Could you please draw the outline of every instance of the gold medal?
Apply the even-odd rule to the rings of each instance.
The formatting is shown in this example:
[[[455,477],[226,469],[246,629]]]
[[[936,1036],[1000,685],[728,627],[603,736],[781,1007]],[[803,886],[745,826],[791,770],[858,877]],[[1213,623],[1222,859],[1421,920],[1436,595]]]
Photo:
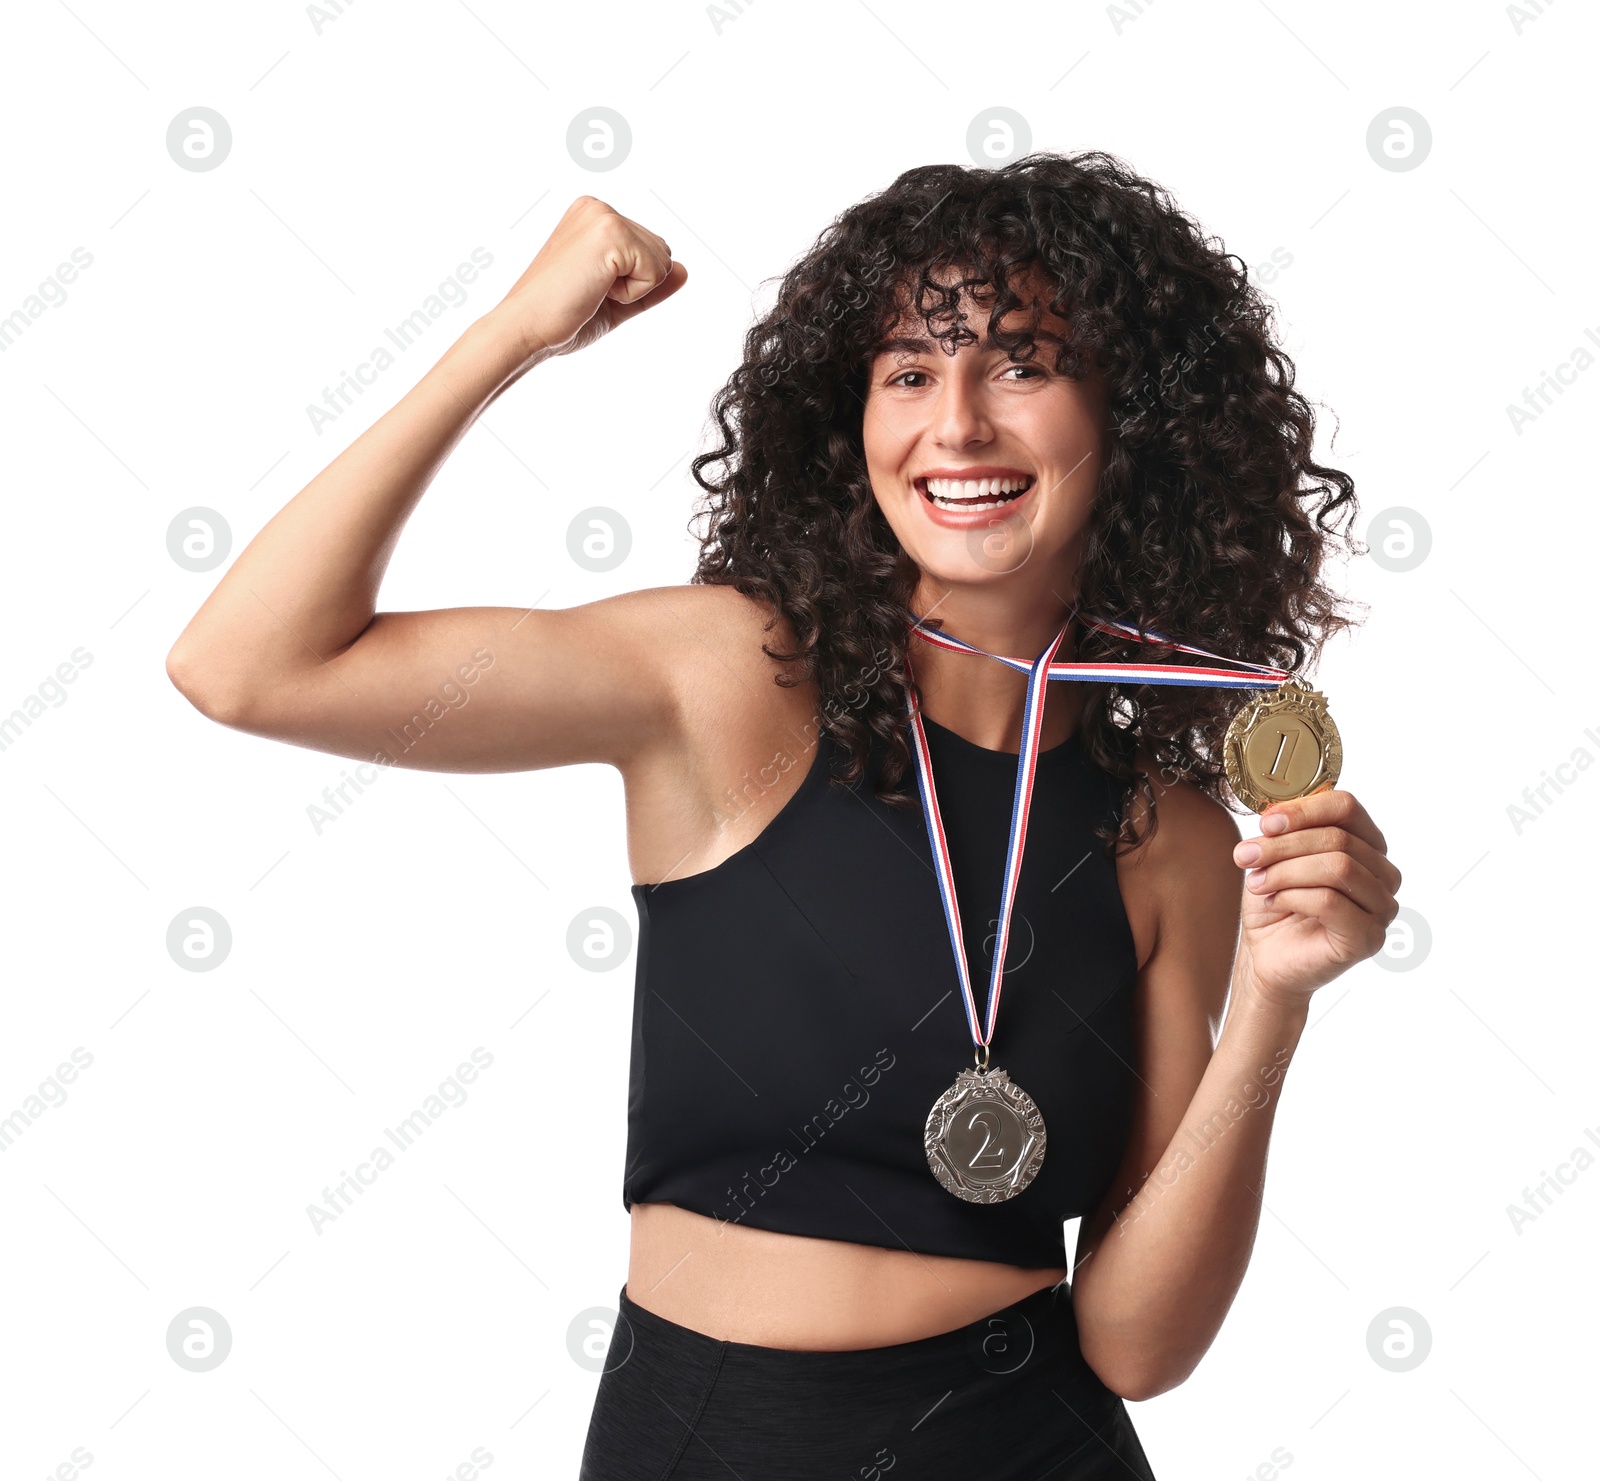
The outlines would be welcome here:
[[[1259,693],[1234,716],[1224,738],[1224,769],[1229,786],[1241,803],[1258,813],[1273,803],[1305,796],[1337,783],[1342,764],[1342,744],[1338,730],[1328,711],[1324,695],[1289,677],[1276,690]]]

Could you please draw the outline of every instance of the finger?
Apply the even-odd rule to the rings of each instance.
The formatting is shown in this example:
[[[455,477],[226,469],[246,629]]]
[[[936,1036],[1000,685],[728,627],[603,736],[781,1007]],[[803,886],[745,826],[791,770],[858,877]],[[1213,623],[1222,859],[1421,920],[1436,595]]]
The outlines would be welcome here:
[[[1337,890],[1320,887],[1297,887],[1276,892],[1266,903],[1268,910],[1288,912],[1316,920],[1326,929],[1330,938],[1344,948],[1339,954],[1340,961],[1351,962],[1371,957],[1383,948],[1387,935],[1386,926]]]
[[[687,269],[680,263],[673,263],[666,277],[641,297],[631,302],[617,305],[611,312],[613,323],[620,323],[651,308],[679,290],[687,280]]]
[[[672,256],[670,246],[661,235],[651,230],[632,218],[620,215],[620,218],[637,237],[654,245],[659,256],[666,262],[670,262]]]
[[[636,263],[627,273],[619,273],[611,288],[607,290],[607,296],[620,305],[626,306],[635,304],[654,291],[670,274],[670,265],[664,270],[658,271],[653,259]]]
[[[1247,872],[1244,888],[1252,895],[1263,896],[1297,888],[1331,888],[1343,894],[1363,910],[1386,923],[1398,912],[1394,897],[1366,866],[1345,853],[1322,853],[1302,856]]]
[[[642,260],[651,263],[659,276],[657,280],[664,280],[670,271],[673,261],[670,245],[658,234],[627,218],[623,218],[630,228],[634,245]]]
[[[1273,804],[1261,814],[1262,832],[1269,836],[1282,836],[1283,832],[1309,827],[1333,825],[1341,827],[1364,839],[1380,852],[1388,852],[1384,836],[1364,807],[1350,792],[1329,787],[1307,796]],[[1279,817],[1286,819],[1286,826],[1276,826],[1269,830],[1268,821]]]
[[[1241,867],[1260,868],[1291,858],[1320,853],[1347,853],[1368,869],[1391,894],[1396,893],[1402,881],[1401,871],[1382,853],[1357,835],[1339,827],[1329,826],[1241,840],[1234,848],[1234,862]]]

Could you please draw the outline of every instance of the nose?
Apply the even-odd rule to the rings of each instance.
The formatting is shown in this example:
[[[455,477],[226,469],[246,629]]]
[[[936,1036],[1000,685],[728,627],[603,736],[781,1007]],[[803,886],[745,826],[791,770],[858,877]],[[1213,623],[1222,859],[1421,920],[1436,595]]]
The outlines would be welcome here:
[[[956,450],[984,444],[993,440],[993,429],[981,395],[969,382],[967,377],[957,371],[945,376],[932,412],[930,433],[939,445]]]

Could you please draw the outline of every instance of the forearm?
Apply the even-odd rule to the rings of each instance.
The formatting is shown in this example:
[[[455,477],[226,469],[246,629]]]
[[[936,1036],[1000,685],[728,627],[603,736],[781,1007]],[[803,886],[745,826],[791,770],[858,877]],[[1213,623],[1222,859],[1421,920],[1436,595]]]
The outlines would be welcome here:
[[[179,638],[167,663],[176,681],[234,693],[273,686],[300,669],[332,657],[359,637],[372,619],[382,578],[403,526],[446,457],[483,409],[530,364],[521,343],[490,314],[475,322],[405,396],[328,465],[265,525],[235,561]]]
[[[1146,1397],[1171,1388],[1188,1376],[1215,1338],[1242,1281],[1255,1240],[1270,1132],[1283,1079],[1306,1023],[1307,1005],[1287,1007],[1259,993],[1244,959],[1236,969],[1222,1033],[1190,1105],[1160,1161],[1125,1207],[1102,1218],[1098,1239],[1073,1278],[1074,1298],[1085,1356],[1105,1379],[1127,1395]]]

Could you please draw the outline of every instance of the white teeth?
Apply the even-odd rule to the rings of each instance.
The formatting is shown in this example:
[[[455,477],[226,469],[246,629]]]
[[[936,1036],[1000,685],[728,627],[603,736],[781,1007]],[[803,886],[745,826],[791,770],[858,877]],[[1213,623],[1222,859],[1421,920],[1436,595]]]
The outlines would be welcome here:
[[[1004,477],[967,480],[944,478],[930,478],[923,481],[930,498],[942,507],[974,509],[996,508],[1030,488],[1032,480],[1027,477]]]

